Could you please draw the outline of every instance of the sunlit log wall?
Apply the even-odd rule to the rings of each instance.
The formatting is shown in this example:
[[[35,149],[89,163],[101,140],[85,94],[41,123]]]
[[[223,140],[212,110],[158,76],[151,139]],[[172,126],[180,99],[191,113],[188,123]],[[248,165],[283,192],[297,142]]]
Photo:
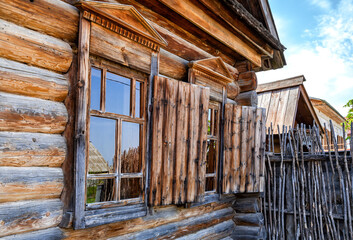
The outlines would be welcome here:
[[[281,155],[268,154],[266,164],[266,175],[265,194],[262,204],[264,210],[265,224],[269,239],[352,239],[352,209],[352,177],[353,157],[347,149],[348,143],[345,142],[343,151],[339,151],[332,123],[328,127],[332,132],[330,141],[327,131],[321,135],[317,126],[308,129],[303,126],[292,129],[279,127],[280,135],[273,135],[270,128],[267,141],[269,151],[273,150],[274,140],[279,139],[281,151]],[[327,142],[332,142],[334,146],[328,146],[335,150],[329,152],[323,148],[322,143],[323,138]],[[352,149],[353,141],[348,142]]]

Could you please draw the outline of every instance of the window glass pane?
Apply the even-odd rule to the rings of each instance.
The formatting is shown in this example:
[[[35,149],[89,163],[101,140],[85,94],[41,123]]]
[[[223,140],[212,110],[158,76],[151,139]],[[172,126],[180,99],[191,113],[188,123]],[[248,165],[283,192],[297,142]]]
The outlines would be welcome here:
[[[217,154],[216,147],[217,141],[211,140],[207,140],[207,160],[206,169],[206,173],[215,173],[216,169],[216,162]]]
[[[142,193],[141,184],[142,179],[140,178],[122,178],[121,181],[121,188],[120,199],[138,198],[141,194]]]
[[[113,179],[88,179],[86,192],[87,194],[87,198],[86,202],[89,203],[101,202],[112,201],[114,200],[115,190],[116,189],[115,184],[115,180]]]
[[[91,68],[91,101],[90,108],[96,110],[100,110],[100,103],[101,85],[101,69]]]
[[[211,133],[211,123],[212,109],[208,109],[208,130],[207,134],[210,135]]]
[[[121,153],[120,157],[121,161],[121,173],[133,173],[140,172],[141,168],[140,145],[140,124],[127,122],[122,122],[122,128],[121,149]]]
[[[114,120],[96,117],[90,117],[90,131],[89,156],[89,174],[99,174],[110,173],[114,172],[114,168],[115,144],[115,131],[116,121]]]
[[[136,81],[136,88],[135,105],[135,117],[141,118],[140,117],[142,116],[140,116],[141,100],[141,89],[142,91],[141,86],[142,84],[140,82]]]
[[[110,112],[125,115],[130,115],[130,90],[131,80],[127,78],[111,73],[107,72],[106,79],[106,112]]]
[[[205,191],[211,191],[215,190],[215,186],[214,181],[215,183],[215,178],[213,177],[207,177],[206,180]]]

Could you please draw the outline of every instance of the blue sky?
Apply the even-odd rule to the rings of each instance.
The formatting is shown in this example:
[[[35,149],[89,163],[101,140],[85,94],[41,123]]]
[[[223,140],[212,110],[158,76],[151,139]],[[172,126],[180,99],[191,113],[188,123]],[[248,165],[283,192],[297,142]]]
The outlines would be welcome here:
[[[348,100],[353,98],[353,0],[269,0],[272,11],[281,42],[287,47],[285,54],[287,65],[282,69],[268,71],[256,74],[260,83],[278,80],[303,74],[306,78],[305,87],[310,96],[324,99],[334,106],[344,117],[349,109],[342,107]]]

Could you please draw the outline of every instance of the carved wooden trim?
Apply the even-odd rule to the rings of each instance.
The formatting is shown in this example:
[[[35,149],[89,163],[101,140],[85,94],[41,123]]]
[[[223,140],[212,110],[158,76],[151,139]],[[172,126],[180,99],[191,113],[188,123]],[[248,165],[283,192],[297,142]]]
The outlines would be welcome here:
[[[120,26],[116,23],[108,19],[103,17],[98,14],[92,13],[93,12],[84,11],[83,13],[83,17],[88,20],[97,24],[114,32],[129,39],[134,41],[151,49],[158,52],[160,48],[157,44],[144,37],[138,35]]]

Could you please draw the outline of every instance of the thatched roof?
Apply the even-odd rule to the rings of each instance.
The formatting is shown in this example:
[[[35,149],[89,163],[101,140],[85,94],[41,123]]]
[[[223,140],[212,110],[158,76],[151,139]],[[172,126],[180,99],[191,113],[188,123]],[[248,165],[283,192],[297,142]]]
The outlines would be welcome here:
[[[89,172],[90,174],[101,173],[109,173],[109,166],[107,162],[106,162],[104,158],[95,146],[94,146],[91,141],[89,144]]]

